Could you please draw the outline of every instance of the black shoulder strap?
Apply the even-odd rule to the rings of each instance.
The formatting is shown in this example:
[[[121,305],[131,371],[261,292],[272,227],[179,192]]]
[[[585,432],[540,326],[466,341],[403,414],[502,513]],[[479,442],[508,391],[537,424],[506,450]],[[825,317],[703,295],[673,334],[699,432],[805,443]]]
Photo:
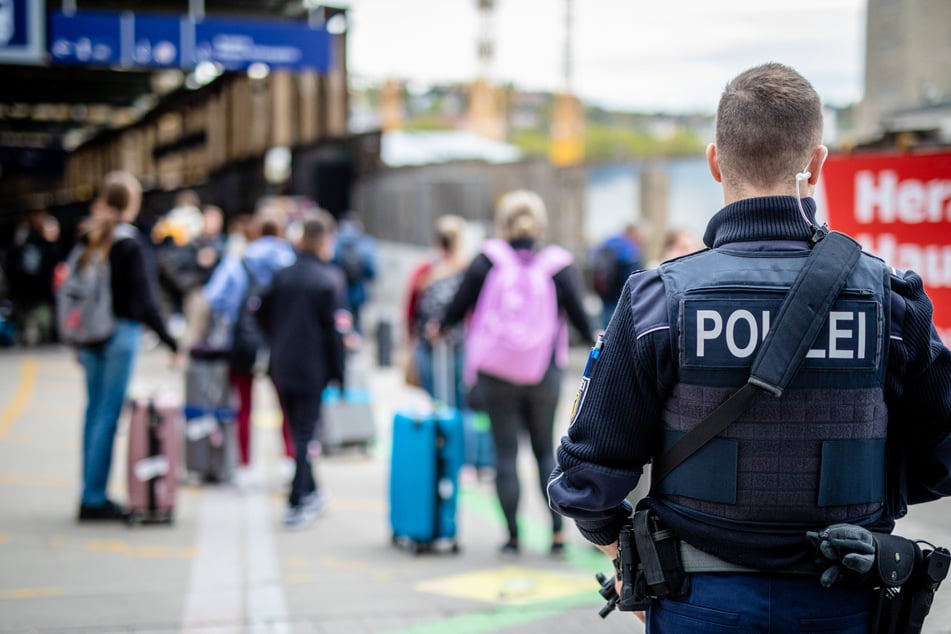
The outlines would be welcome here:
[[[762,389],[779,398],[797,372],[827,317],[833,303],[841,291],[859,259],[861,248],[853,239],[839,232],[830,232],[818,240],[782,304],[765,340],[754,358],[748,383],[733,394],[698,424],[674,443],[666,453],[655,460],[651,474],[652,491],[667,475],[746,412],[757,392]]]

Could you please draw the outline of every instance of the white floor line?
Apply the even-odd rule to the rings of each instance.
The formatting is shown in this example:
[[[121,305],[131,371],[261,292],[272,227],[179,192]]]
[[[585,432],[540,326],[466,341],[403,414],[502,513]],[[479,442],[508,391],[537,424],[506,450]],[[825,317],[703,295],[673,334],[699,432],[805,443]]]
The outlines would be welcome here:
[[[275,520],[271,515],[266,492],[257,492],[246,497],[245,505],[246,545],[245,549],[246,563],[246,608],[250,632],[274,634],[292,634],[293,628],[288,622],[288,612],[277,560],[272,526]]]
[[[198,501],[199,508],[195,544],[195,558],[192,565],[182,618],[182,633],[198,632],[211,625],[219,627],[232,625],[239,627],[244,620],[242,601],[243,590],[242,567],[243,525],[241,513],[242,506],[236,498],[234,490],[229,487],[218,488],[210,487],[202,491]]]

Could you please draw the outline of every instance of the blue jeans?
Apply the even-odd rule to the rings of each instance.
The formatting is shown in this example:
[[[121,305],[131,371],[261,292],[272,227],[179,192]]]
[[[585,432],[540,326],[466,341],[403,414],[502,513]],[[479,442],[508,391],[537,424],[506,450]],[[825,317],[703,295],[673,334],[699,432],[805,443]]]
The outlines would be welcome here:
[[[675,600],[666,599],[654,603],[648,611],[647,634],[683,633],[730,634],[749,633],[776,634],[816,632],[843,634],[867,634],[874,596],[872,590],[840,587],[827,588],[821,587],[817,578],[794,575],[765,576],[745,574],[692,574],[690,594]]]
[[[81,500],[82,505],[103,505],[107,500],[106,492],[112,460],[114,438],[139,348],[142,328],[139,323],[127,320],[119,320],[115,332],[110,340],[100,347],[81,347],[78,351],[79,359],[85,371],[87,395],[83,440],[83,488]]]

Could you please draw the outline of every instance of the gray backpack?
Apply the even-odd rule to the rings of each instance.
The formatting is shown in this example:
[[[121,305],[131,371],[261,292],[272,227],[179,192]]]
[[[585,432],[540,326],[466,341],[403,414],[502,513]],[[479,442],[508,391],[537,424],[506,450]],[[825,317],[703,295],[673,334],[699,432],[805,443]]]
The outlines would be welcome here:
[[[109,340],[115,330],[116,322],[113,311],[111,287],[111,269],[107,250],[95,250],[83,267],[79,263],[86,249],[84,245],[77,245],[70,254],[67,260],[68,273],[56,296],[57,319],[60,337],[66,342],[79,346],[96,345]],[[119,225],[113,232],[113,244],[123,239],[133,238],[135,229],[127,225]]]

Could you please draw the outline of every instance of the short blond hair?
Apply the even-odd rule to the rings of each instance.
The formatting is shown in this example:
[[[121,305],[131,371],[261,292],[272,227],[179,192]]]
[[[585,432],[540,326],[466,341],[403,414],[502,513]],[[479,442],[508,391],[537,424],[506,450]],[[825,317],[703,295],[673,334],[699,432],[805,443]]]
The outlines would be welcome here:
[[[499,200],[496,206],[496,230],[499,237],[507,241],[512,241],[524,239],[540,239],[547,225],[547,217],[546,208],[543,200],[537,193],[527,190],[516,190],[504,194]]]

